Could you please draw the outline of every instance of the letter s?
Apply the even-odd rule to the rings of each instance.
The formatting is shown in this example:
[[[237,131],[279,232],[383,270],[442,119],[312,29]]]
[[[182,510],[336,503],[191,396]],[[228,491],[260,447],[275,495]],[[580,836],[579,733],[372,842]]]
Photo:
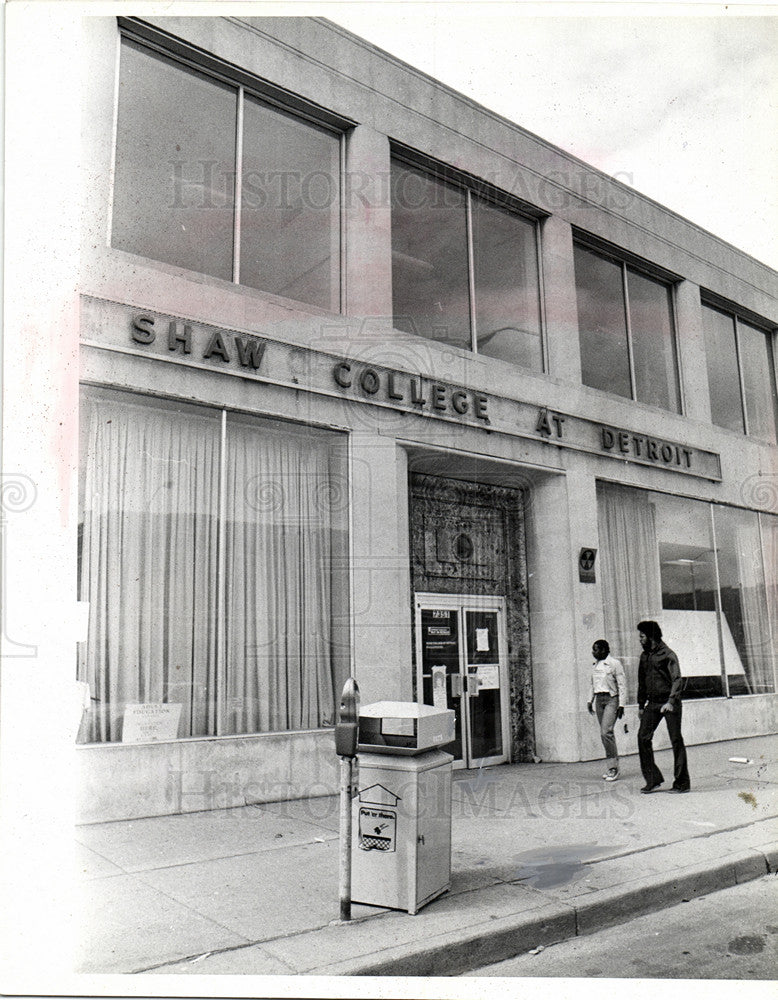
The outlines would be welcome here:
[[[150,344],[154,341],[155,337],[154,325],[155,321],[153,317],[145,316],[136,316],[133,320],[133,326],[132,337],[137,343]]]

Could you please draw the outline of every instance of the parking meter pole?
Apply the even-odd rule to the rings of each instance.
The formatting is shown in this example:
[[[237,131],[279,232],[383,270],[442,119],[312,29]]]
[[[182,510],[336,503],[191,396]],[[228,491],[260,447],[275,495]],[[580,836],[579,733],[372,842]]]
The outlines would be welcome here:
[[[359,713],[359,688],[354,678],[347,678],[342,691],[339,715],[335,728],[335,751],[340,759],[340,853],[339,864],[340,920],[347,921],[351,919],[351,803],[354,766],[358,745]]]
[[[347,921],[351,920],[351,844],[352,840],[351,827],[351,791],[353,758],[340,757],[340,866],[339,883],[340,905],[340,920]]]

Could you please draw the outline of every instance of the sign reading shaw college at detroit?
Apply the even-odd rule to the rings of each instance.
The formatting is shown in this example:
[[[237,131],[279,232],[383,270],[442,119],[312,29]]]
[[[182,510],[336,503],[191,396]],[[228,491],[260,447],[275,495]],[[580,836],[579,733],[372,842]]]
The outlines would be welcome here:
[[[437,379],[348,359],[339,359],[321,351],[167,316],[159,316],[119,303],[82,296],[82,341],[84,346],[154,357],[171,363],[218,371],[264,383],[345,398],[360,404],[370,404],[438,420],[541,441],[557,448],[568,448],[712,480],[722,479],[718,454],[642,432],[595,421]]]

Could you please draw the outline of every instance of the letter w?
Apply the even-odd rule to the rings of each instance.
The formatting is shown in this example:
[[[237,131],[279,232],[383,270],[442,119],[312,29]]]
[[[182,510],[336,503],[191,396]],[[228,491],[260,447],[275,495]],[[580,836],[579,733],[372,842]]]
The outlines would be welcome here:
[[[259,369],[267,343],[253,338],[248,338],[248,342],[245,342],[243,338],[235,336],[235,343],[238,353],[240,364],[245,367],[252,366],[255,370]]]

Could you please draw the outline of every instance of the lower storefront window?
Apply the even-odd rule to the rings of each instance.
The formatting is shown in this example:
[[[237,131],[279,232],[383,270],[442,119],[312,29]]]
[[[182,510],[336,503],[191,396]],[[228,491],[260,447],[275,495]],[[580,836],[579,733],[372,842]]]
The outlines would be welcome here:
[[[90,704],[79,738],[83,742],[143,742],[157,739],[313,729],[334,724],[335,697],[348,673],[347,532],[345,447],[342,434],[109,390],[87,389],[83,398],[80,500],[79,575],[80,599],[89,604],[89,634],[79,651],[78,678],[88,684]]]
[[[698,698],[775,692],[778,596],[775,563],[778,517],[601,482],[598,486],[599,529],[602,552],[602,589],[606,635],[614,652],[625,664],[630,702],[636,699],[639,648],[636,625],[639,620],[654,619],[660,622],[666,643],[677,652],[685,681],[684,698]]]

